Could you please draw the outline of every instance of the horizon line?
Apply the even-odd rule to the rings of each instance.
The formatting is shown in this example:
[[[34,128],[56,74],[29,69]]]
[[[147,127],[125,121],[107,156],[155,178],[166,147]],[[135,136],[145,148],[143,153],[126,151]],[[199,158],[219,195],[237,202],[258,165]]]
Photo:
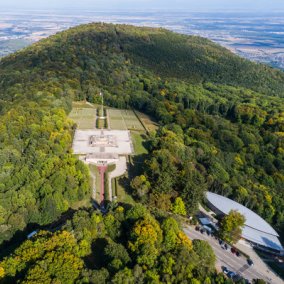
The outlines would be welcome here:
[[[91,13],[108,12],[124,12],[131,13],[129,12],[140,13],[162,12],[166,12],[173,13],[173,12],[180,13],[197,13],[212,14],[231,13],[254,14],[258,13],[263,14],[275,14],[284,13],[284,9],[282,10],[276,10],[266,11],[259,9],[252,10],[242,9],[226,9],[222,10],[218,9],[214,10],[215,9],[205,10],[194,10],[178,8],[173,9],[165,8],[151,8],[146,11],[141,8],[101,8],[86,8],[68,7],[64,8],[62,7],[54,8],[56,7],[46,8],[32,8],[8,7],[4,7],[0,13],[4,12],[17,11],[17,12],[22,11],[28,12],[29,11],[47,12],[48,11],[52,12],[59,11],[66,11],[64,12],[71,11],[79,11]]]

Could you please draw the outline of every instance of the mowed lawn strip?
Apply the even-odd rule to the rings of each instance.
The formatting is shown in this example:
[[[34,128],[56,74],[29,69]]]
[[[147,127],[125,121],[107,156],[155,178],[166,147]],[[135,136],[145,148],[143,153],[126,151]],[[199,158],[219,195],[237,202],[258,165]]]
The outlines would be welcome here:
[[[83,101],[75,101],[73,102],[72,103],[72,108],[96,108],[96,106],[90,103]]]
[[[69,115],[70,118],[77,123],[78,127],[78,129],[91,129],[95,127],[96,119],[96,109],[92,108],[73,108]]]
[[[109,120],[110,122],[110,127],[111,129],[120,130],[127,130],[127,127],[121,112],[121,110],[117,109],[108,109]]]
[[[111,129],[124,130],[131,130],[144,131],[144,128],[132,110],[109,109],[108,109],[110,124]]]
[[[127,127],[129,130],[133,130],[144,131],[144,127],[143,126],[138,119],[132,110],[122,110],[122,115],[126,123]]]
[[[94,185],[95,187],[96,193],[95,198],[98,203],[100,203],[100,190],[101,186],[100,175],[98,170],[96,166],[94,165],[89,165],[91,177],[92,181],[93,179],[92,188],[92,192],[93,190]],[[94,179],[95,177],[95,181],[94,183]]]
[[[143,123],[146,128],[149,132],[155,131],[159,128],[159,124],[156,122],[149,116],[143,113],[136,111],[135,111],[137,115],[138,115],[140,119]]]

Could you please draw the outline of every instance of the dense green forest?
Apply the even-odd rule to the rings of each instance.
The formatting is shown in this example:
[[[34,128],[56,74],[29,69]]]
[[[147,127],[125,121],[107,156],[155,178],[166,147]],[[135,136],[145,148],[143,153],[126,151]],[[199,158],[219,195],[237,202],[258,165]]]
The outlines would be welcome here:
[[[54,221],[64,212],[77,202],[89,197],[89,174],[84,164],[76,159],[70,151],[72,140],[72,132],[73,122],[67,119],[64,109],[53,105],[43,96],[40,103],[29,101],[24,101],[20,104],[15,103],[10,109],[1,115],[0,126],[1,131],[0,148],[0,243],[4,240],[9,240],[15,232],[24,230],[29,223],[44,225]]]
[[[65,115],[71,110],[71,100],[96,101],[99,90],[104,92],[106,101],[109,105],[121,108],[134,108],[154,116],[162,126],[157,133],[149,135],[150,153],[144,165],[142,181],[137,178],[134,187],[134,193],[138,200],[167,210],[178,196],[182,198],[189,213],[194,213],[206,190],[215,191],[241,202],[261,215],[279,230],[284,230],[284,73],[261,64],[252,63],[203,38],[176,34],[163,29],[141,28],[124,25],[98,24],[80,26],[55,35],[7,57],[0,61],[0,223],[0,242],[10,239],[16,231],[23,230],[29,223],[47,224],[55,220],[72,205],[89,198],[88,170],[70,154],[72,135],[75,126]],[[156,202],[162,199],[166,202]]]
[[[54,233],[41,231],[31,239],[26,241],[0,263],[0,283],[15,283],[19,280],[23,283],[43,283],[95,283],[99,284],[110,283],[191,283],[195,284],[204,283],[234,283],[225,279],[224,275],[215,273],[215,257],[212,249],[207,242],[199,240],[190,241],[182,231],[175,219],[166,217],[158,214],[156,218],[141,204],[133,206],[127,205],[116,207],[104,216],[94,210],[80,210],[76,212],[72,219],[67,221],[61,230]]]

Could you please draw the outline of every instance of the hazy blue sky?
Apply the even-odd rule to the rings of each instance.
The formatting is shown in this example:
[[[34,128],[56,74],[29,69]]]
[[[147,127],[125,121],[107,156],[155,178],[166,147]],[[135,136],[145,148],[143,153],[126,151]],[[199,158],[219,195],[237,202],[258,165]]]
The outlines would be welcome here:
[[[117,10],[115,9],[124,10],[142,10],[146,11],[150,9],[176,10],[199,11],[233,11],[239,10],[251,12],[252,11],[270,12],[277,11],[284,11],[284,0],[0,0],[0,10],[4,8],[27,9],[81,9],[104,10]]]

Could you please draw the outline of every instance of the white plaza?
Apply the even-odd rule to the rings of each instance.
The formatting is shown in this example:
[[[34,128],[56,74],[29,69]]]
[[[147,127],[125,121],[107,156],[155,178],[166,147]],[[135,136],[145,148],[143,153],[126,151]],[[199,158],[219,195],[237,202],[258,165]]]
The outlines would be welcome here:
[[[129,155],[133,153],[133,146],[131,140],[130,132],[123,130],[106,130],[108,129],[101,130],[91,129],[89,130],[76,130],[73,142],[73,148],[74,154],[83,155],[93,154],[100,153],[108,153],[122,155]]]

